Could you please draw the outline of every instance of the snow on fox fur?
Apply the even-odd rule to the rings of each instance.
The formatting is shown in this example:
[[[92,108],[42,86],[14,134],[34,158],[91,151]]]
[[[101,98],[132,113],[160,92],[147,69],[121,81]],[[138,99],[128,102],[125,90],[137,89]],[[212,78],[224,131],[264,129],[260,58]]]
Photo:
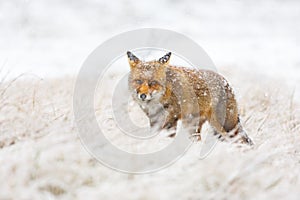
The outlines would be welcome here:
[[[128,51],[127,54],[131,70],[129,78],[129,87],[133,98],[140,106],[149,118],[151,128],[158,129],[172,129],[175,131],[169,136],[174,136],[176,132],[177,123],[179,119],[183,119],[183,124],[189,128],[189,133],[198,140],[201,140],[201,129],[203,124],[208,121],[212,127],[215,135],[219,135],[219,138],[232,138],[239,135],[240,141],[252,145],[253,143],[244,130],[240,122],[238,108],[234,93],[225,78],[215,72],[208,70],[193,69],[182,67],[178,67],[169,65],[171,55],[171,51],[157,60],[146,62],[142,61],[132,53]]]

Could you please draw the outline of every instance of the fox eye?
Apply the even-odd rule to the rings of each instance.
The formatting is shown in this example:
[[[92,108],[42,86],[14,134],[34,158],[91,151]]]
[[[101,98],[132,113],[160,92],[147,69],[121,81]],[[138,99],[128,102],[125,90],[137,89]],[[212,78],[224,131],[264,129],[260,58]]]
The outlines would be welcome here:
[[[139,79],[138,79],[134,81],[136,82],[136,83],[140,85],[144,82],[143,81]]]
[[[155,86],[159,84],[158,83],[157,81],[151,81],[149,84],[150,88],[151,86]]]

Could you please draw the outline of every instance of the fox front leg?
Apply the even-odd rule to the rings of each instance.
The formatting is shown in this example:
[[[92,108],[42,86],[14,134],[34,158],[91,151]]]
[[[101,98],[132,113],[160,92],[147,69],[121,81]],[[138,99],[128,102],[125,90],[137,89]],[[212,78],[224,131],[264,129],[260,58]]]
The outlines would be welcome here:
[[[169,116],[171,115],[167,116],[165,123],[164,123],[162,128],[167,129],[170,134],[169,133],[168,137],[174,137],[176,135],[177,125],[178,118],[171,117]]]
[[[169,129],[175,127],[176,129],[178,119],[177,115],[173,114],[174,113],[169,113],[168,116],[167,116],[165,121],[162,127],[162,128]]]
[[[182,126],[183,130],[189,134],[191,139],[194,141],[200,141],[201,139],[201,129],[204,122],[205,121],[200,120],[200,117],[196,115],[190,114],[188,115],[183,117],[182,120]]]
[[[164,111],[163,107],[159,105],[155,105],[157,106],[150,108],[147,113],[146,113],[149,119],[150,123],[151,133],[155,133],[156,132],[162,130],[163,124],[164,126],[164,121],[166,117],[166,113]]]
[[[166,115],[166,117],[164,123],[162,127],[163,129],[167,129],[169,133],[170,131],[169,137],[174,137],[176,134],[177,127],[177,123],[180,117],[180,113],[178,116],[178,110],[177,112],[176,107],[171,107],[167,102],[165,105],[164,103],[164,108]]]
[[[166,114],[166,118],[162,128],[169,129],[175,127],[176,129],[178,119],[180,118],[180,114],[178,114],[180,110],[181,109],[175,106],[169,106],[171,105],[167,102],[163,104],[164,111]]]

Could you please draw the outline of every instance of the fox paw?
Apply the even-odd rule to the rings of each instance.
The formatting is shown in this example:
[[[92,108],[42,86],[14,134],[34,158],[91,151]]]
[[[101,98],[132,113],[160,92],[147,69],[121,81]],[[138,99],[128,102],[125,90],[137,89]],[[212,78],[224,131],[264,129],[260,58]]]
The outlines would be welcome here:
[[[241,142],[245,144],[247,144],[251,146],[255,145],[254,144],[254,143],[251,139],[250,137],[246,136],[247,137],[242,137],[241,139],[242,141]]]
[[[201,134],[199,133],[193,133],[195,134],[191,134],[190,138],[195,142],[201,141]]]
[[[176,133],[172,133],[168,135],[168,137],[173,138],[175,137]]]

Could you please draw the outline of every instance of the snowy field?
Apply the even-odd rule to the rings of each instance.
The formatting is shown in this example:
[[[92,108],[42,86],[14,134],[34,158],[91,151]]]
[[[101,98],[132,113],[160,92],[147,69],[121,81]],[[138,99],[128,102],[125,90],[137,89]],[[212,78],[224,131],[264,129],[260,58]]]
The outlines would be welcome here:
[[[15,0],[13,1],[0,1],[0,184],[0,199],[161,199],[298,199],[300,195],[300,122],[300,1],[295,1],[200,1],[196,0],[178,1],[133,1],[129,0],[108,2],[92,0],[55,1],[37,0]],[[214,62],[218,69],[232,84],[237,96],[243,123],[245,128],[256,144],[253,148],[239,147],[225,143],[219,143],[210,155],[202,160],[198,158],[202,143],[195,143],[181,159],[171,166],[153,174],[136,175],[119,173],[102,165],[91,157],[79,140],[73,114],[72,101],[76,75],[87,56],[100,44],[111,37],[122,32],[143,27],[152,27],[168,29],[180,32],[191,38],[203,47]],[[98,121],[110,119],[111,86],[98,92],[100,100],[96,112]],[[111,135],[112,143],[125,146],[132,150],[148,148],[149,144],[131,143]],[[133,104],[132,113],[133,118],[146,119]],[[115,77],[119,76],[124,69],[114,71]],[[161,137],[161,142],[169,143],[171,139]],[[118,128],[113,124],[108,124],[111,131]],[[150,147],[161,147],[154,140]]]

